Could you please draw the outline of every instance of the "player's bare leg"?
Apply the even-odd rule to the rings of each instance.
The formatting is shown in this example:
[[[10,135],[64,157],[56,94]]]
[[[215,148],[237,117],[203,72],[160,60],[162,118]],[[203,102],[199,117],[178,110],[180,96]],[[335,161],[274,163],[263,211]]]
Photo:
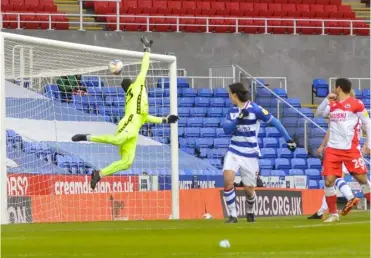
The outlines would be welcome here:
[[[336,176],[332,175],[326,175],[325,178],[325,187],[324,191],[325,191],[326,200],[329,210],[330,216],[323,222],[328,223],[335,222],[340,220],[339,217],[337,210],[337,200],[336,191],[334,185],[336,178]]]
[[[235,172],[231,170],[225,170],[224,173],[224,199],[226,203],[229,213],[229,219],[225,222],[228,223],[237,223],[237,216],[236,201],[236,197],[234,185],[233,186],[235,176]]]
[[[255,222],[255,218],[253,210],[254,204],[256,201],[255,187],[253,186],[246,186],[245,184],[244,188],[246,195],[247,198],[246,201],[247,206],[246,204],[247,209],[246,211],[247,221],[250,222]]]

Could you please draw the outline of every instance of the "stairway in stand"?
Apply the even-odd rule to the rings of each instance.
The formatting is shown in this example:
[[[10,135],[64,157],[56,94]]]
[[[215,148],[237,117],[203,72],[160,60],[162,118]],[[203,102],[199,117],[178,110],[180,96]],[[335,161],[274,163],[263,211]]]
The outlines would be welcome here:
[[[361,19],[370,20],[370,7],[367,7],[365,3],[361,3],[360,1],[352,1],[350,2],[344,2],[341,4],[351,6],[352,10],[356,13],[356,17],[357,19]]]
[[[66,13],[67,17],[68,18],[70,22],[69,29],[72,30],[78,30],[80,27],[79,21],[80,21],[79,13],[80,13],[79,1],[77,0],[54,0],[54,2],[58,7],[58,11]],[[87,30],[103,30],[104,26],[101,25],[96,23],[94,17],[84,17],[83,21],[84,23],[84,29]],[[83,14],[87,13],[87,9],[83,9]],[[73,16],[70,15],[73,14]]]

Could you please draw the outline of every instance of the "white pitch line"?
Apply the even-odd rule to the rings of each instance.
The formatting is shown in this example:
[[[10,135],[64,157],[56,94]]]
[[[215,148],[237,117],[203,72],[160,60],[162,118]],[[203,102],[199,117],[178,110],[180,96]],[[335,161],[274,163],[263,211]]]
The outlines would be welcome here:
[[[359,224],[370,223],[370,221],[359,221],[355,222],[350,222],[340,223],[342,222],[336,223],[338,222],[330,223],[317,224],[309,225],[304,225],[294,226],[294,228],[304,228],[319,227],[323,227],[333,225],[339,226],[342,225],[346,225]]]

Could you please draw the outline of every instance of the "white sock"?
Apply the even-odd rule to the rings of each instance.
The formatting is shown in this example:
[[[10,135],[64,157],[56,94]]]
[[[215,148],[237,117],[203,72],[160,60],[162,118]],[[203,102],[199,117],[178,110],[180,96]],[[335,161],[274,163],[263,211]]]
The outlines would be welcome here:
[[[224,198],[227,205],[227,207],[229,211],[229,215],[233,217],[237,218],[236,201],[235,189],[233,188],[229,190],[224,190]]]
[[[348,184],[347,184],[343,178],[338,178],[337,180],[336,178],[335,184],[339,190],[348,201],[354,198],[354,196],[351,189]]]
[[[254,203],[255,203],[257,198],[256,197],[255,191],[252,196],[253,197],[248,198],[250,197],[247,197],[246,204],[246,211],[248,214],[253,213],[254,213]]]
[[[325,194],[323,197],[321,206],[317,213],[319,216],[323,215],[328,208],[328,205],[327,204]]]

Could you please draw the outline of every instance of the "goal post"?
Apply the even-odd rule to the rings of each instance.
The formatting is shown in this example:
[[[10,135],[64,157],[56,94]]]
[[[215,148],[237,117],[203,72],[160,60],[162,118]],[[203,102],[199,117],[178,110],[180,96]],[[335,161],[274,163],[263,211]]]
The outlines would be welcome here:
[[[96,104],[93,111],[90,105],[88,111],[72,109],[76,97],[72,96],[68,101],[54,98],[53,94],[45,95],[46,85],[53,84],[62,77],[80,75],[91,78],[95,76],[100,78],[105,88],[119,86],[119,83],[109,84],[113,81],[107,78],[113,75],[107,70],[109,61],[119,58],[124,64],[124,68],[134,80],[139,71],[144,52],[109,48],[46,39],[1,32],[0,37],[0,73],[3,78],[0,83],[1,149],[0,159],[2,175],[1,180],[1,206],[2,224],[9,223],[8,196],[12,195],[6,162],[9,151],[23,155],[28,155],[28,170],[26,175],[22,171],[22,161],[18,170],[10,175],[25,175],[28,179],[27,188],[34,187],[36,177],[38,187],[47,186],[51,188],[47,191],[43,189],[33,189],[32,208],[36,205],[42,206],[43,202],[53,202],[49,211],[42,207],[38,207],[34,220],[38,222],[46,222],[71,221],[71,218],[65,219],[63,212],[65,203],[81,202],[77,204],[81,210],[88,201],[85,194],[74,195],[69,192],[70,199],[61,199],[55,198],[54,185],[50,185],[51,178],[56,177],[60,180],[70,184],[73,176],[68,168],[62,167],[57,163],[56,156],[70,155],[66,152],[81,148],[86,151],[79,156],[91,167],[85,167],[86,171],[99,168],[100,164],[106,164],[110,158],[111,148],[106,146],[89,148],[91,144],[76,146],[72,142],[67,143],[66,132],[71,133],[71,128],[75,128],[77,134],[85,130],[88,134],[90,128],[84,128],[89,121],[103,121],[105,125],[97,126],[97,131],[104,133],[102,128],[113,128],[114,124],[106,125],[99,110],[107,107],[104,97],[100,97],[101,103]],[[137,153],[141,158],[134,162],[136,167],[131,170],[129,175],[124,171],[120,171],[114,178],[133,176],[141,178],[137,171],[147,171],[152,168],[151,175],[157,175],[157,171],[166,170],[171,178],[171,191],[158,191],[152,195],[152,200],[143,197],[146,193],[135,193],[125,195],[128,199],[124,207],[141,203],[140,211],[134,207],[129,207],[130,212],[139,213],[134,216],[128,215],[129,219],[162,219],[166,218],[179,219],[179,184],[178,131],[177,124],[170,124],[170,145],[154,142],[150,135],[141,135],[141,142],[144,147],[137,148]],[[150,69],[167,69],[169,81],[169,94],[170,104],[165,106],[165,96],[161,96],[155,110],[169,108],[171,114],[177,114],[177,61],[175,56],[156,54],[150,53]],[[43,143],[53,150],[53,159],[42,157],[36,152],[28,153],[25,144],[29,147],[30,143]],[[37,172],[41,166],[40,159],[59,171],[57,177],[46,171],[47,175],[41,175],[31,170],[34,165]],[[22,146],[8,146],[7,129],[10,129],[23,139]],[[100,211],[104,212],[101,217],[96,216],[91,220],[105,220],[109,214],[102,205],[108,200],[93,200],[99,204]],[[147,211],[145,206],[147,202],[155,202],[158,197],[158,211]],[[113,99],[112,109],[123,109],[124,103],[118,104],[113,101],[120,101],[118,97]],[[147,89],[159,86],[155,80],[147,80]],[[90,221],[89,216],[80,219],[81,215],[75,213],[76,221]],[[87,177],[86,173],[75,177],[83,178],[78,183],[83,184]],[[24,126],[17,127],[17,119],[24,119]],[[158,153],[144,153],[148,146]],[[47,128],[53,131],[48,135],[42,135]],[[65,176],[60,173],[60,168],[67,170]],[[98,198],[107,198],[99,193],[94,193]],[[36,118],[40,128],[34,128]],[[118,74],[117,82],[122,80],[122,76]],[[12,113],[8,120],[6,110]],[[10,107],[5,106],[9,103],[17,103]],[[46,196],[39,192],[47,192],[51,195]],[[96,156],[92,156],[91,152],[97,151]],[[47,217],[52,215],[53,219],[48,221]],[[112,217],[114,212],[114,203],[112,205]],[[138,39],[138,49],[142,45]],[[98,160],[105,156],[107,160]],[[147,208],[155,210],[156,206]],[[76,156],[77,151],[70,154]],[[148,212],[152,212],[152,216],[148,216]],[[153,49],[157,48],[155,41]],[[88,94],[90,85],[85,85],[88,89]],[[66,117],[66,122],[60,117]],[[81,126],[76,124],[81,121]],[[21,192],[16,192],[18,197]],[[168,204],[172,207],[164,207]],[[21,86],[15,87],[16,83]]]

